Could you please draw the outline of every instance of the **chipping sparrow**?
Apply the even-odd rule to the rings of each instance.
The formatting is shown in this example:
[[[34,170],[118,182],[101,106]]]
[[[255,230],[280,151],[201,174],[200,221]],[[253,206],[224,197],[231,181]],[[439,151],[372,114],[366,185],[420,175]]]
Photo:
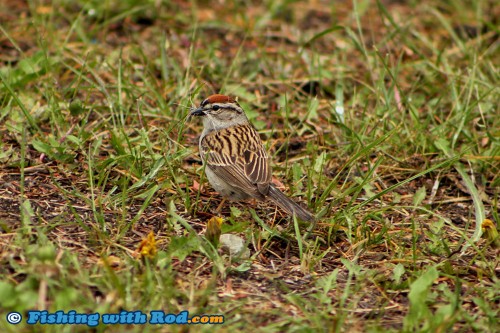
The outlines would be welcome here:
[[[192,110],[189,116],[202,116],[204,128],[199,141],[200,155],[205,165],[205,173],[212,187],[223,196],[232,200],[242,200],[253,198],[263,201],[269,199],[290,214],[294,214],[303,221],[313,221],[315,216],[290,199],[272,184],[272,174],[269,157],[257,132],[248,120],[243,110],[234,98],[222,95],[216,94],[208,97],[201,103],[200,107]]]

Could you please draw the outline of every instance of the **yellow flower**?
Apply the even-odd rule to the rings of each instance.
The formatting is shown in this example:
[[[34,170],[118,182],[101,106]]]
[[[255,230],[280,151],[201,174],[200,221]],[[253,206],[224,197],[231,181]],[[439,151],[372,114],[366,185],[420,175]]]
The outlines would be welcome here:
[[[498,231],[495,225],[491,220],[487,219],[485,219],[482,223],[483,238],[484,236],[492,246],[494,248],[500,248],[500,239]]]
[[[223,219],[219,217],[213,217],[208,221],[207,226],[205,233],[205,238],[213,244],[215,248],[217,248],[219,243],[219,239],[221,235],[221,226],[223,222]]]
[[[137,250],[143,258],[148,258],[152,259],[156,257],[157,251],[156,242],[153,231],[151,231],[146,238],[142,240]]]

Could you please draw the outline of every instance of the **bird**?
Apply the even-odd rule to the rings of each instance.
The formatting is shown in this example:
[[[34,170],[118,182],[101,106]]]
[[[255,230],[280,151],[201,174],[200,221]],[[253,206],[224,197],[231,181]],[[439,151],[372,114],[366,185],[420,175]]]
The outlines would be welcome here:
[[[244,111],[234,97],[218,94],[214,94],[203,100],[199,107],[190,109],[189,117],[195,116],[202,117],[203,123],[203,129],[199,141],[199,152],[204,165],[207,178],[212,187],[225,198],[234,201],[248,200],[254,198],[260,201],[270,200],[290,215],[294,215],[301,220],[308,222],[315,222],[315,216],[310,212],[289,198],[272,183],[272,171],[269,157],[257,131],[249,121]]]

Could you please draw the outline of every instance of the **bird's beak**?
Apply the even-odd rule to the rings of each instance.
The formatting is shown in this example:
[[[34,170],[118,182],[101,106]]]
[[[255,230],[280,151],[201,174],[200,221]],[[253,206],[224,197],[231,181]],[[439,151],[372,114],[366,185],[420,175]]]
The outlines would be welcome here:
[[[195,116],[204,116],[205,114],[204,109],[200,107],[201,108],[192,109],[190,113],[189,114],[190,117]]]

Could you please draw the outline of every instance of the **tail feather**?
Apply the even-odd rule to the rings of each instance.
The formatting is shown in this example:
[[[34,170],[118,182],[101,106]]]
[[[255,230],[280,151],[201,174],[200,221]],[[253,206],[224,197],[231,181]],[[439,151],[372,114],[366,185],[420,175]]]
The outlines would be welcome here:
[[[297,204],[297,203],[293,201],[273,185],[270,185],[269,190],[268,197],[281,208],[290,214],[296,215],[301,220],[310,222],[315,220],[315,216],[311,213]]]

